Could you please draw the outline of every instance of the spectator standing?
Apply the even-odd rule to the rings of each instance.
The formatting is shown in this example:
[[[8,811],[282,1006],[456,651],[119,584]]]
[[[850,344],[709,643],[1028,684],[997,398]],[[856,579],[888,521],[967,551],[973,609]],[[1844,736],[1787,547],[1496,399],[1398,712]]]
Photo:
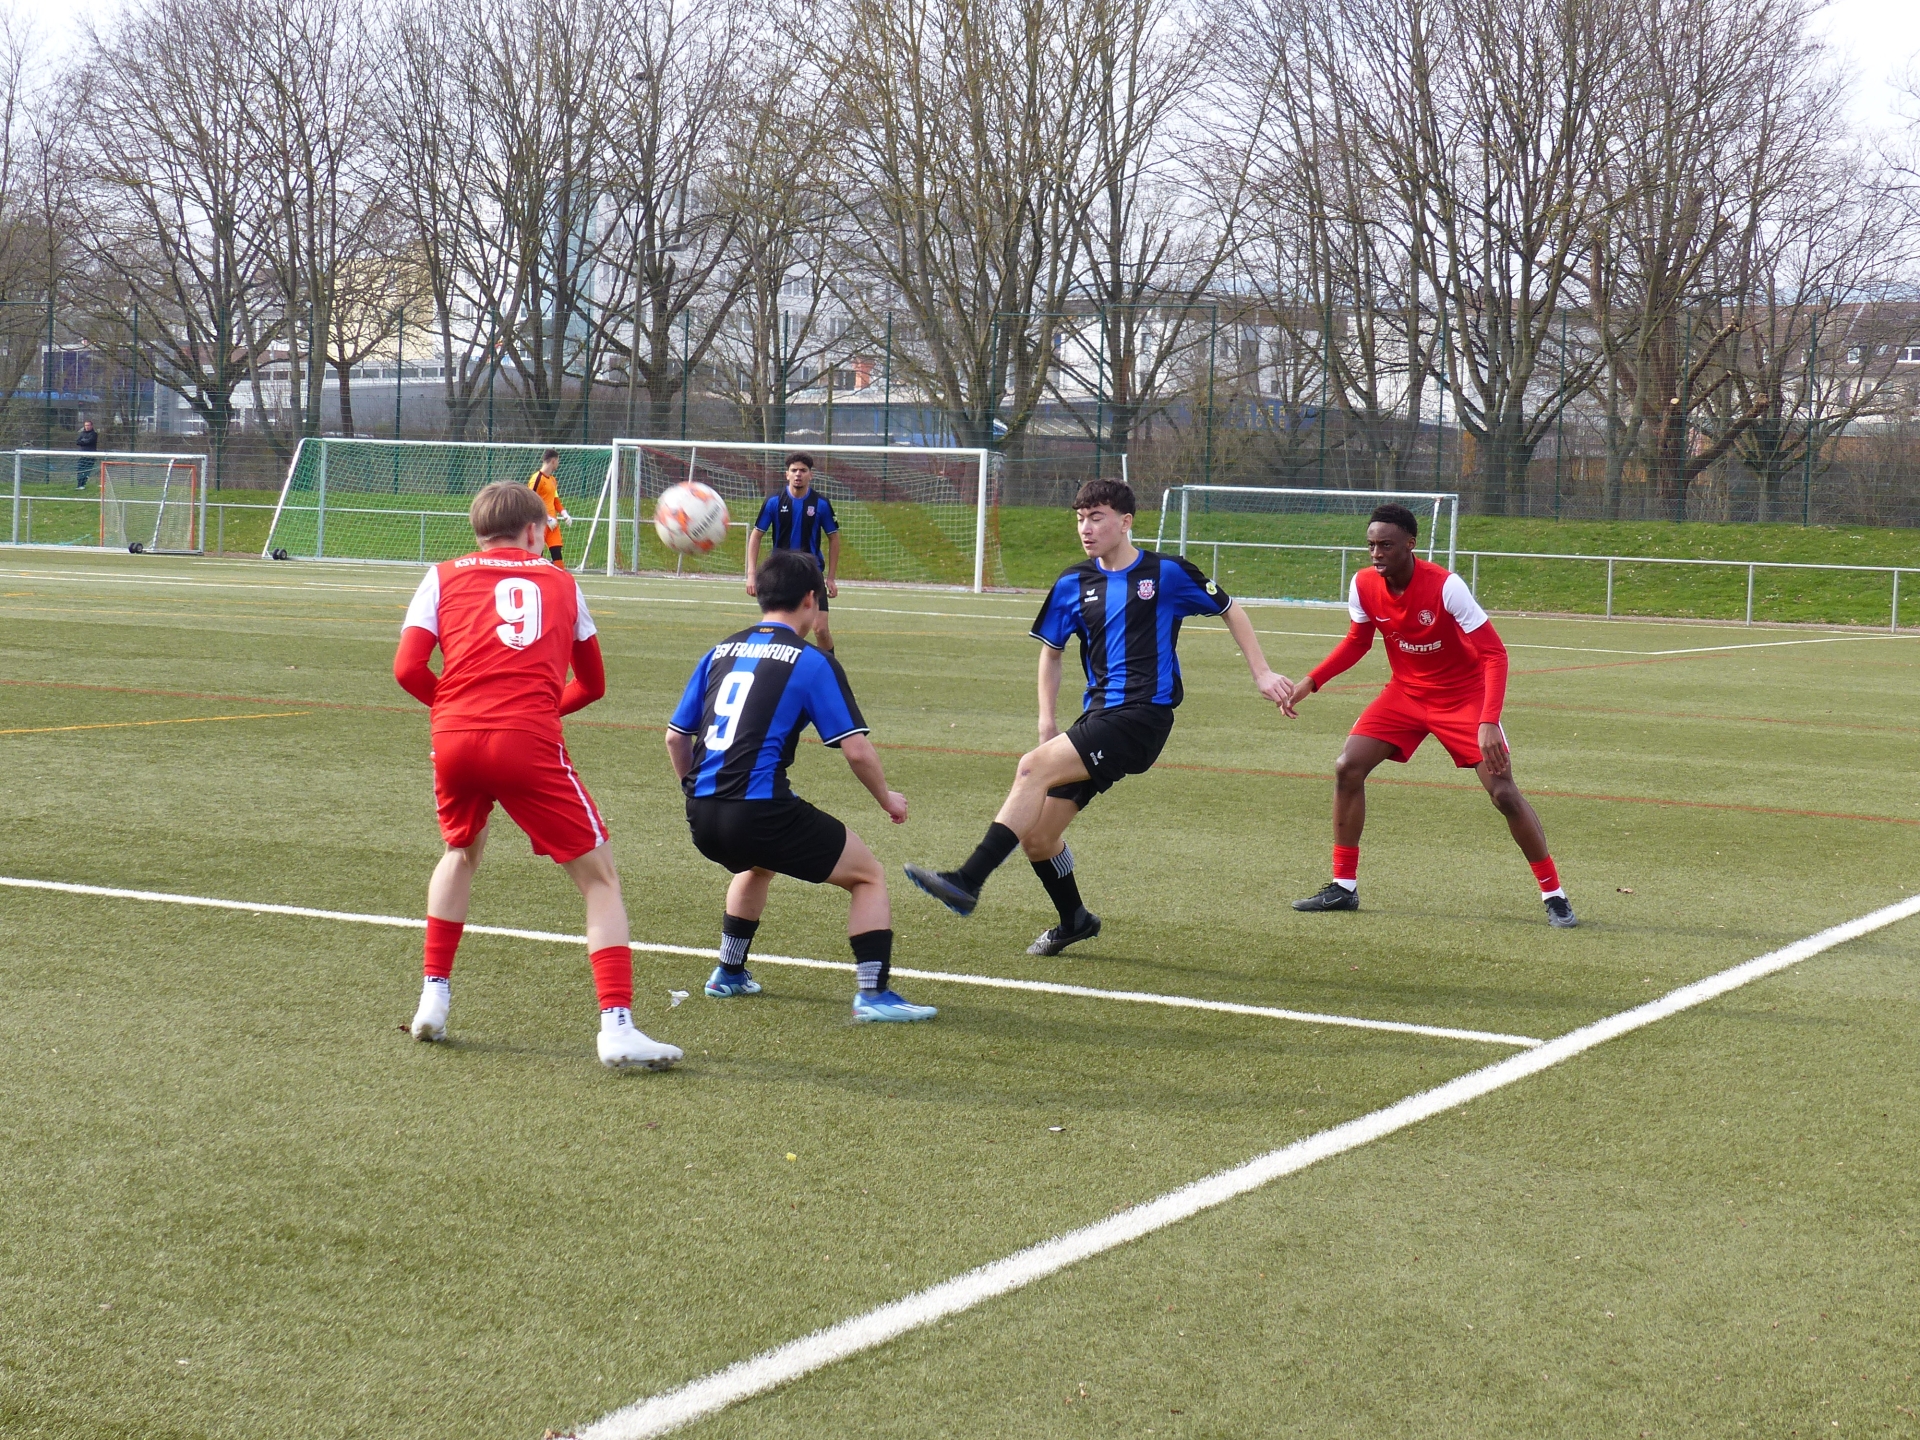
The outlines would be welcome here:
[[[76,465],[76,488],[84,490],[94,477],[97,461],[92,457],[98,448],[99,435],[91,419],[84,421],[76,437],[75,446],[82,454]]]

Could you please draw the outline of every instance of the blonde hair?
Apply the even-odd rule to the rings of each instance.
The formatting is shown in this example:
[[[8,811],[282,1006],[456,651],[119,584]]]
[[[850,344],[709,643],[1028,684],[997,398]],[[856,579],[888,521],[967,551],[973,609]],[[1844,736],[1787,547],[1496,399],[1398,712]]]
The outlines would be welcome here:
[[[487,484],[475,496],[468,511],[475,536],[482,541],[514,539],[529,524],[545,525],[549,517],[545,503],[535,491],[524,485],[506,481]]]

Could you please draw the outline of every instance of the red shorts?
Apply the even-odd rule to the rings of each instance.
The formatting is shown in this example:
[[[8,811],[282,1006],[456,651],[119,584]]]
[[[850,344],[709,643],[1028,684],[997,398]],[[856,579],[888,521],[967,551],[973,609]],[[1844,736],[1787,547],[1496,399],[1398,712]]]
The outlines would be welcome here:
[[[1429,734],[1437,738],[1460,769],[1477,766],[1483,758],[1478,737],[1483,698],[1477,690],[1457,703],[1427,703],[1412,697],[1390,683],[1362,713],[1351,733],[1376,739],[1395,747],[1394,761],[1405,763]]]
[[[455,848],[473,844],[488,823],[496,800],[529,838],[534,851],[564,865],[607,841],[607,833],[594,802],[572,766],[563,743],[521,730],[448,731],[434,737],[432,753],[438,818],[444,841]]]

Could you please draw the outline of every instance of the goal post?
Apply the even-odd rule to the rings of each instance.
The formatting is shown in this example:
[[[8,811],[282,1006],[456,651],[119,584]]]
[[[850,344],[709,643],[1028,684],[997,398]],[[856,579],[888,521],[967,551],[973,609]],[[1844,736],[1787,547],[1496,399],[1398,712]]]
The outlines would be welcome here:
[[[1204,485],[1170,486],[1163,494],[1155,546],[1172,549],[1205,568],[1235,597],[1315,605],[1345,604],[1348,578],[1366,559],[1365,527],[1371,511],[1381,504],[1397,503],[1410,509],[1423,532],[1417,546],[1429,561],[1453,568],[1457,552],[1459,504],[1457,493]]]
[[[283,552],[290,558],[422,564],[467,553],[475,547],[467,513],[474,495],[486,484],[504,480],[525,484],[539,468],[546,449],[559,452],[558,488],[563,506],[577,521],[563,530],[563,558],[571,565],[584,549],[586,513],[605,485],[611,451],[607,445],[422,441],[319,437],[302,439],[289,466],[262,549],[263,557]]]
[[[998,532],[1000,474],[990,450],[968,447],[781,444],[617,438],[579,559],[580,568],[604,566],[606,572],[670,569],[683,574],[743,574],[747,536],[765,499],[783,487],[785,457],[799,451],[814,459],[813,486],[832,503],[842,542],[839,578],[939,584],[979,591],[1005,582]],[[682,555],[659,543],[651,524],[654,504],[666,487],[689,480],[707,484],[728,501],[730,520],[726,541],[705,555]]]
[[[12,452],[11,545],[53,545],[163,553],[198,554],[206,550],[208,456],[188,453],[19,449]]]

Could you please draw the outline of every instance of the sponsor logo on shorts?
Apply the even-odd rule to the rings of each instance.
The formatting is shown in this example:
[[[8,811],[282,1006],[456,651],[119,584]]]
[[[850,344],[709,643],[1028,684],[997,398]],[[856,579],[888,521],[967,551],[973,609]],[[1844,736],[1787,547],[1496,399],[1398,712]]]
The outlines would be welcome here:
[[[1155,585],[1152,579],[1142,579],[1138,582],[1137,591],[1138,598],[1144,601],[1152,599],[1155,593]]]
[[[1435,612],[1429,609],[1422,609],[1417,614],[1418,623],[1423,626],[1431,626],[1436,620]]]

